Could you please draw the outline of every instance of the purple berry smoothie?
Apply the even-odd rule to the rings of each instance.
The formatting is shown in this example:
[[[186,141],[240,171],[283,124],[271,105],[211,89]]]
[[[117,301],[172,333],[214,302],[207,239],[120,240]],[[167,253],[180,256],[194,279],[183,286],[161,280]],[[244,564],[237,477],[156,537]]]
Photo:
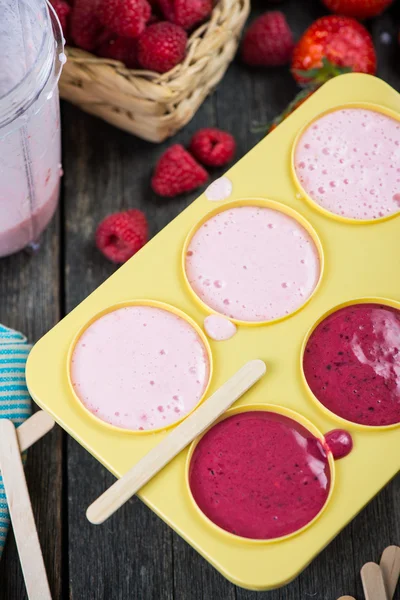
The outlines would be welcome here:
[[[193,498],[203,513],[214,523],[228,532],[251,539],[272,539],[288,535],[300,529],[312,521],[325,505],[329,494],[331,477],[328,460],[322,444],[314,435],[294,420],[276,413],[261,410],[236,414],[220,422],[209,430],[196,446],[190,465],[189,482]]]
[[[400,311],[391,307],[375,304],[359,304],[343,308],[330,315],[319,324],[308,341],[303,359],[303,366],[305,377],[312,392],[323,405],[337,415],[355,423],[371,426],[386,426],[400,422]]]

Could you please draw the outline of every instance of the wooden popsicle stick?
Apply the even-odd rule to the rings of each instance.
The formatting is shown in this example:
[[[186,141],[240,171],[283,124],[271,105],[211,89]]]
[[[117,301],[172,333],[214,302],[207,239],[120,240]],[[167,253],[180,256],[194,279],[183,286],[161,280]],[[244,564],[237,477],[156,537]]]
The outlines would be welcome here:
[[[51,416],[41,410],[34,414],[20,425],[20,427],[16,430],[20,451],[22,452],[26,450],[52,429],[55,423]]]
[[[51,600],[51,596],[39,541],[23,467],[16,431],[12,421],[3,418],[0,422],[0,467],[17,547],[29,600]]]
[[[339,598],[337,599],[339,600],[354,600],[356,599],[352,596],[346,595],[347,596],[343,596]]]
[[[365,596],[365,600],[388,600],[387,596],[382,572],[379,565],[373,562],[369,562],[364,565],[361,570],[361,577]]]
[[[392,600],[398,581],[400,574],[400,547],[392,545],[388,547],[383,551],[380,563],[386,589],[388,600]]]
[[[254,360],[247,363],[238,371],[198,408],[181,423],[124,475],[89,506],[86,514],[89,521],[94,524],[102,523],[127,501],[167,464],[221,415],[266,373],[266,364],[260,360]]]

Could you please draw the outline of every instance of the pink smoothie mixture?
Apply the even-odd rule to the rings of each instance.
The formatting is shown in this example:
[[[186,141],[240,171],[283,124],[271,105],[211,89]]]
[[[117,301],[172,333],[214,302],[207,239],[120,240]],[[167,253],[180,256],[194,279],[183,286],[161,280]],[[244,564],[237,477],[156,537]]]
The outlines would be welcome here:
[[[212,339],[216,341],[225,341],[229,339],[235,335],[237,329],[235,324],[225,317],[218,315],[213,314],[205,318],[204,323],[204,329],[207,335]]]
[[[307,525],[322,509],[328,498],[330,486],[330,469],[326,454],[320,441],[296,421],[276,413],[263,411],[251,411],[229,417],[211,428],[200,441],[196,448],[191,461],[189,477],[190,488],[195,501],[203,513],[214,523],[223,529],[239,536],[255,539],[269,539],[281,537],[292,533]]]
[[[61,32],[57,23],[52,22],[44,0],[1,0],[0,5],[0,221],[0,257],[14,253],[31,243],[36,243],[53,215],[57,204],[60,179],[61,155],[59,105],[57,82],[60,71],[58,65],[61,59]]]
[[[70,370],[73,387],[84,406],[98,418],[117,427],[130,430],[151,430],[166,427],[188,414],[200,400],[206,388],[209,378],[209,362],[206,348],[197,333],[187,321],[166,310],[148,306],[131,306],[118,309],[101,317],[87,328],[79,339],[73,352]]]
[[[27,197],[24,201],[19,201],[15,194],[11,194],[6,197],[0,189],[0,203],[4,208],[0,225],[0,257],[6,256],[18,251],[29,245],[32,241],[36,241],[42,232],[47,226],[51,219],[57,207],[59,192],[59,183],[57,182],[54,189],[44,190],[36,208],[31,207],[30,199]]]
[[[400,122],[375,111],[358,108],[348,108],[334,111],[320,118],[308,127],[300,139],[295,150],[294,164],[297,176],[303,188],[314,201],[329,212],[356,220],[365,220],[378,219],[400,211]]]
[[[390,307],[373,304],[360,304],[343,308],[327,317],[315,330],[307,343],[303,362],[304,374],[311,390],[319,401],[331,411],[337,415],[355,423],[372,426],[382,426],[400,423],[400,311]]]
[[[216,311],[228,317],[249,322],[268,321],[291,314],[303,305],[314,291],[320,276],[320,263],[317,249],[310,235],[296,220],[277,210],[255,206],[242,206],[221,212],[204,223],[194,235],[189,245],[186,258],[186,271],[189,282],[195,292],[204,303]]]

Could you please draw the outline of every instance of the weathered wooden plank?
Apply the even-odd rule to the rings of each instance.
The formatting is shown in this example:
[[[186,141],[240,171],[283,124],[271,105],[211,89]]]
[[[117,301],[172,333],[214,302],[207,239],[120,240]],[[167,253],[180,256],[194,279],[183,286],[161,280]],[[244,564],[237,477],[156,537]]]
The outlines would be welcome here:
[[[133,499],[108,522],[97,527],[90,524],[85,517],[86,507],[113,482],[113,477],[81,447],[73,439],[68,439],[68,482],[67,491],[68,521],[69,567],[69,598],[79,600],[83,598],[125,599],[130,598],[170,600],[173,593],[171,535],[169,529],[137,499]],[[66,307],[67,313],[105,279],[115,269],[94,247],[94,231],[99,221],[108,213],[128,208],[148,208],[148,170],[154,159],[148,157],[158,149],[120,132],[69,107],[64,107],[66,151],[64,157],[65,170],[68,174],[66,185],[66,240],[65,248],[66,282]],[[156,212],[154,207],[154,214],[150,218],[154,233],[173,217],[165,211]]]
[[[0,322],[24,332],[34,342],[58,321],[60,300],[59,283],[59,213],[55,218],[43,237],[40,251],[32,257],[23,252],[12,257],[0,260]],[[62,590],[62,501],[61,497],[62,477],[62,431],[57,427],[29,450],[26,468],[26,473],[45,563],[50,585],[54,598],[61,598]],[[13,537],[10,535],[4,554],[0,562],[0,600],[24,600],[26,596],[24,584]]]

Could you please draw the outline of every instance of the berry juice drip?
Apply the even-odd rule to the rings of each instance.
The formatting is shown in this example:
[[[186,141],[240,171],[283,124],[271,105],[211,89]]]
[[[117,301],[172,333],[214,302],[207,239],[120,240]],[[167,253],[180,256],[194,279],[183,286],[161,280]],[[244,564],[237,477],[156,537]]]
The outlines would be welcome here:
[[[327,433],[324,437],[326,450],[331,452],[334,459],[338,460],[345,457],[352,451],[353,447],[353,441],[350,433],[344,430],[340,429],[336,429]]]
[[[304,373],[311,391],[324,406],[337,415],[355,423],[372,426],[385,426],[400,422],[400,311],[390,307],[374,304],[362,304],[345,307],[328,316],[315,330],[308,341],[303,360]]]

